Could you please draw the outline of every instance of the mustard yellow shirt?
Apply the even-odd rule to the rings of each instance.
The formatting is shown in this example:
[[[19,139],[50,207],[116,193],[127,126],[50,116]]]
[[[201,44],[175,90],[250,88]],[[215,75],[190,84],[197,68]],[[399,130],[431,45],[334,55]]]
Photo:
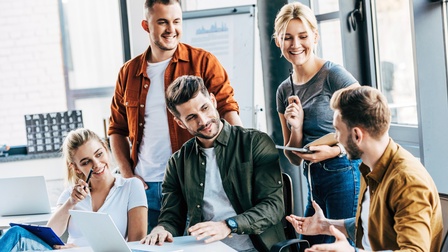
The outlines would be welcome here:
[[[356,247],[361,247],[363,233],[360,216],[362,199],[368,184],[370,192],[370,203],[368,229],[368,236],[372,250],[415,251],[426,251],[430,252],[439,251],[442,241],[442,213],[437,189],[430,175],[420,162],[410,153],[391,139],[388,145],[379,161],[371,171],[364,163],[359,167],[362,174],[360,196],[358,202],[358,210],[356,216]]]

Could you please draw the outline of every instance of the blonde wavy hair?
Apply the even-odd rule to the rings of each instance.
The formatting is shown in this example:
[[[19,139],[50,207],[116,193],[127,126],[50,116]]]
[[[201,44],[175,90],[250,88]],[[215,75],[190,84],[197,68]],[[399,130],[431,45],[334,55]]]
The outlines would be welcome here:
[[[101,139],[97,134],[92,131],[88,129],[82,128],[78,128],[78,129],[70,131],[64,140],[62,147],[62,153],[65,160],[67,174],[66,179],[66,183],[70,186],[74,186],[79,179],[86,180],[86,176],[82,173],[76,173],[76,165],[73,160],[76,151],[83,145],[87,142],[91,140],[97,141],[101,143],[107,153],[110,154],[110,151],[106,142]]]

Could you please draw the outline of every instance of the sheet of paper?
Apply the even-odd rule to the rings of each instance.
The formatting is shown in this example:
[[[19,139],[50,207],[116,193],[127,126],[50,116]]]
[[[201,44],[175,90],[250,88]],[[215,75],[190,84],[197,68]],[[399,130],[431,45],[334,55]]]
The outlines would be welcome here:
[[[140,244],[139,242],[128,242],[128,244],[131,249],[135,249],[143,251],[168,252],[212,252],[210,251],[217,252],[232,252],[237,251],[220,241],[210,243],[206,244],[203,240],[196,240],[196,238],[192,236],[183,236],[181,237],[175,237],[173,243],[165,242],[162,246],[154,245],[153,246]]]

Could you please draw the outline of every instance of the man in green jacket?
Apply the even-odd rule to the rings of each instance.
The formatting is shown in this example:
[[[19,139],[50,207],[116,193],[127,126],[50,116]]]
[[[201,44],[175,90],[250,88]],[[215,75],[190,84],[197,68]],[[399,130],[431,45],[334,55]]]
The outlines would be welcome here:
[[[172,241],[172,237],[183,235],[185,230],[191,235],[207,243],[220,240],[238,251],[268,251],[272,245],[285,239],[281,220],[284,214],[282,183],[278,152],[273,142],[267,134],[253,129],[247,129],[237,126],[232,126],[224,120],[220,120],[216,105],[216,100],[213,94],[208,92],[201,78],[194,76],[180,76],[166,90],[166,104],[179,126],[189,131],[194,137],[184,144],[169,160],[162,187],[163,196],[161,214],[157,225],[141,243],[162,245],[166,241]]]

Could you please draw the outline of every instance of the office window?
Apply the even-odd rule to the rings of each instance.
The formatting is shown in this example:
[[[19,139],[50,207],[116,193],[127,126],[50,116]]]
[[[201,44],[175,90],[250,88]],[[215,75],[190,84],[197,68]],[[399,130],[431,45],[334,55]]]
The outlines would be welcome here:
[[[442,10],[443,30],[443,34],[445,45],[444,43],[445,48],[445,52],[448,52],[448,3],[447,1],[443,1],[442,4]],[[445,55],[445,60],[447,67],[448,65],[448,55]]]
[[[374,2],[373,10],[374,26],[376,25],[374,32],[376,59],[378,87],[387,98],[392,111],[392,123],[411,125],[418,125],[416,102],[414,64],[414,57],[412,41],[412,35],[410,11],[410,3],[406,0],[398,0],[394,1],[384,0],[378,0]]]
[[[341,65],[344,65],[343,51],[341,33],[339,14],[339,4],[338,0],[319,0],[313,1],[311,7],[315,15],[318,22],[318,26],[320,38],[318,42],[319,44],[316,52],[318,56],[326,60],[328,60]]]
[[[319,31],[320,37],[318,55],[324,59],[329,60],[338,64],[344,65],[342,41],[341,36],[340,21],[338,18],[333,20],[323,21],[319,23]]]
[[[181,0],[182,7],[183,11],[189,11],[198,10],[209,9],[220,8],[237,6],[253,4],[256,4],[256,0],[229,0],[225,1],[207,0]]]
[[[103,135],[103,119],[109,117],[109,107],[119,69],[124,62],[121,20],[119,1],[101,0],[60,0],[61,26],[63,45],[63,52],[66,78],[67,98],[69,109],[81,109],[85,118],[85,127],[92,129],[98,134]]]
[[[106,138],[106,134],[108,125],[108,121],[110,114],[110,106],[112,98],[110,97],[95,97],[89,98],[76,99],[75,106],[78,108],[83,108],[83,119],[84,125],[90,125],[88,126],[84,126],[90,129],[95,131],[98,135]],[[104,125],[103,120],[106,120]]]
[[[113,86],[116,80],[117,72],[119,68],[123,63],[122,40],[121,34],[120,13],[118,1],[102,0],[62,0],[62,24],[64,51],[70,89],[76,89]]]
[[[339,11],[339,5],[338,0],[315,0],[317,1],[312,1],[312,5],[311,7],[316,15]]]

